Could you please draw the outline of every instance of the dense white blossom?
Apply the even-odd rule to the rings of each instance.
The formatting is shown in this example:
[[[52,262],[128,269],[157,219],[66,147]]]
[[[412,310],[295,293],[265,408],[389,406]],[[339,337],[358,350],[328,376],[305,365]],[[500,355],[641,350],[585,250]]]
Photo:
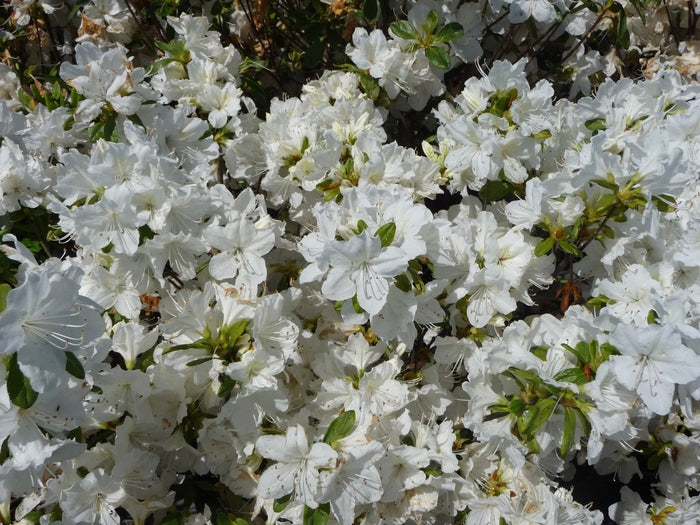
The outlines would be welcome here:
[[[381,1],[383,29],[365,23],[371,2],[325,2],[330,14],[347,16],[344,71],[326,71],[259,109],[250,97],[267,95],[277,77],[251,91],[252,71],[276,67],[261,60],[268,45],[252,2],[206,3],[201,15],[166,16],[169,3],[158,3],[155,49],[148,47],[133,2],[12,0],[10,25],[36,32],[74,7],[79,38],[54,70],[56,84],[0,64],[0,230],[0,336],[0,522],[139,524],[181,518],[182,523],[207,524],[238,511],[250,523],[440,523],[602,523],[604,515],[575,501],[568,487],[575,468],[583,463],[625,484],[607,514],[619,523],[692,523],[700,520],[700,461],[700,191],[700,89],[670,68],[643,80],[613,79],[617,57],[588,48],[585,36],[629,19],[630,41],[646,56],[641,26],[629,7],[614,1],[600,17],[570,0],[491,0],[485,3],[427,0]],[[538,64],[505,51],[482,68],[481,56],[493,56],[495,43],[529,46],[530,33],[558,37],[570,45],[564,70],[572,100],[561,99],[561,84],[537,77]],[[649,502],[627,487],[635,475],[654,481]],[[219,31],[229,24],[231,40],[223,43]],[[218,508],[196,497],[220,498]],[[340,62],[328,52],[322,63]]]

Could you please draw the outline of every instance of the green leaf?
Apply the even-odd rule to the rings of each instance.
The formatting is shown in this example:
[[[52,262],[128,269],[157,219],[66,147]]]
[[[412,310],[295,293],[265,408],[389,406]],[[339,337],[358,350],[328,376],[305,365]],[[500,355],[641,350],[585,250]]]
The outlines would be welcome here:
[[[590,298],[585,304],[590,308],[598,310],[610,304],[615,304],[615,301],[603,295],[598,295],[598,296]]]
[[[103,131],[104,123],[99,121],[92,126],[88,129],[88,138],[91,143],[97,142],[99,139],[104,137]]]
[[[212,360],[212,356],[208,356],[206,357],[197,359],[187,362],[186,365],[190,367],[199,365]]]
[[[578,385],[583,384],[589,382],[583,370],[579,368],[572,367],[561,371],[557,373],[554,377],[555,380],[565,382],[573,383]]]
[[[591,131],[598,132],[607,129],[606,124],[606,120],[603,118],[598,118],[594,119],[591,119],[585,122],[585,127]]]
[[[17,93],[19,101],[25,106],[32,110],[34,110],[36,106],[36,103],[32,97],[23,89],[19,89]]]
[[[443,474],[442,473],[439,469],[432,468],[430,467],[426,467],[421,469],[426,475],[434,477],[439,477]]]
[[[70,431],[66,434],[67,439],[71,439],[79,443],[83,443],[85,442],[83,434],[82,429],[81,427],[77,427],[75,428]]]
[[[189,62],[190,58],[190,53],[184,41],[174,39],[167,43],[158,41],[155,42],[156,47],[171,54],[178,62],[185,64]]]
[[[416,271],[410,268],[409,267],[409,272],[413,279],[414,293],[416,295],[420,295],[425,293],[425,284],[420,274]]]
[[[382,247],[386,247],[390,246],[394,239],[396,231],[396,226],[394,222],[390,222],[381,226],[376,230],[375,235],[380,238]]]
[[[523,413],[527,407],[526,403],[522,398],[518,397],[514,397],[508,404],[508,411],[513,414],[519,415]]]
[[[576,407],[572,409],[577,416],[582,427],[583,431],[585,435],[590,435],[592,428],[589,420],[584,412],[581,408]]]
[[[510,402],[506,399],[502,399],[502,402],[497,404],[491,405],[488,407],[489,413],[487,416],[490,419],[496,419],[502,417],[511,413]]]
[[[23,238],[19,240],[21,240],[22,244],[30,250],[35,256],[39,254],[42,251],[41,244],[38,240],[27,238]]]
[[[217,392],[217,397],[223,398],[224,397],[231,393],[236,384],[236,381],[230,378],[225,378],[221,383]]]
[[[537,402],[528,412],[524,419],[523,435],[527,439],[533,437],[544,425],[552,415],[557,402],[556,399],[550,398],[545,398]]]
[[[8,446],[9,441],[9,437],[3,441],[1,446],[0,447],[0,465],[1,465],[10,457],[9,444]]]
[[[629,31],[627,27],[627,23],[626,14],[624,8],[616,2],[615,3],[621,6],[617,16],[615,23],[616,38],[619,45],[626,49],[630,47],[630,36]]]
[[[82,8],[83,7],[82,2],[76,2],[71,8],[66,18],[67,23],[68,21],[69,23]]]
[[[593,356],[591,355],[590,348],[589,344],[583,341],[580,341],[575,348],[567,344],[562,344],[562,346],[573,354],[577,359],[580,364],[588,363],[592,360]]]
[[[246,330],[250,322],[250,319],[241,319],[228,326],[220,328],[219,333],[219,338],[223,334],[228,342],[235,342]]]
[[[591,183],[592,182],[604,188],[614,191],[619,191],[619,186],[614,179],[602,178],[597,178],[595,179],[591,179]],[[596,204],[602,206],[611,204],[607,202],[601,202]]]
[[[62,511],[61,506],[57,504],[52,510],[50,514],[49,520],[49,523],[57,521],[62,521]]]
[[[355,312],[359,314],[363,312],[364,312],[364,310],[361,305],[360,306],[356,293],[352,298],[352,305]]]
[[[209,342],[205,339],[201,339],[191,343],[186,343],[178,345],[173,346],[163,350],[162,355],[165,355],[172,352],[181,350],[194,349],[203,349],[210,350],[210,346]]]
[[[580,257],[582,256],[581,251],[572,243],[568,241],[559,241],[558,244],[561,249],[566,253]]]
[[[301,148],[298,152],[303,154],[308,148],[309,150],[309,138],[305,134],[303,139],[301,139]]]
[[[409,269],[418,272],[422,271],[422,265],[420,261],[416,259],[411,259],[408,263]]]
[[[354,410],[349,410],[340,415],[332,421],[323,438],[323,442],[332,446],[332,447],[341,439],[350,434],[355,423],[356,415]]]
[[[445,49],[441,46],[431,46],[425,49],[425,54],[430,63],[437,68],[445,70],[449,69],[450,65],[450,59],[449,55]]]
[[[83,98],[81,94],[74,88],[72,88],[70,94],[70,101],[71,107],[75,108],[82,98]]]
[[[666,459],[666,455],[662,453],[658,452],[647,458],[646,465],[647,469],[653,471],[657,470],[662,460]]]
[[[140,370],[145,372],[148,367],[153,364],[154,360],[154,354],[155,346],[139,355],[137,359],[137,368]]]
[[[172,57],[167,57],[169,58],[164,58],[156,61],[148,68],[147,73],[149,76],[155,73],[163,67],[168,64],[175,62],[179,62],[178,58]]]
[[[539,454],[541,451],[539,444],[535,438],[534,437],[525,441],[528,448],[531,452],[535,454]]]
[[[606,193],[599,195],[591,209],[592,208],[598,216],[600,218],[609,213],[613,213],[617,205],[617,198],[615,195]],[[613,191],[619,191],[619,187],[614,180],[596,179],[590,181],[596,183]],[[607,187],[603,185],[607,183]],[[624,206],[623,209],[627,209]]]
[[[537,356],[540,360],[545,361],[547,360],[547,355],[549,348],[548,346],[544,345],[540,345],[538,346],[534,346],[530,348],[530,352],[534,354],[533,355]]]
[[[75,123],[75,119],[72,115],[68,117],[64,123],[63,127],[64,131],[69,131]]]
[[[328,523],[330,515],[330,503],[325,503],[320,505],[315,509],[305,506],[303,514],[303,525],[325,525]]]
[[[55,82],[52,87],[51,91],[51,95],[53,99],[57,101],[61,98],[62,98],[62,93],[61,86],[59,82]]]
[[[353,230],[356,235],[360,235],[363,231],[367,229],[368,227],[367,223],[362,219],[358,219],[357,225],[355,229]]]
[[[0,286],[0,312],[5,311],[7,304],[7,297],[12,288],[9,284],[3,282]]]
[[[361,10],[361,16],[365,18],[369,23],[373,24],[377,22],[379,17],[380,11],[379,0],[364,0]]]
[[[397,288],[403,292],[408,293],[411,289],[411,284],[410,280],[406,274],[402,273],[394,278],[394,283]]]
[[[487,111],[490,113],[500,117],[505,117],[512,105],[514,101],[518,99],[520,95],[516,88],[512,88],[506,91],[504,90],[499,90],[490,97],[490,107]]]
[[[586,221],[585,216],[581,215],[576,221],[572,227],[571,232],[571,237],[574,238],[578,238],[581,230]]]
[[[288,505],[292,497],[292,493],[287,495],[280,498],[275,499],[273,503],[273,511],[277,513],[281,513]]]
[[[560,449],[560,456],[565,457],[571,448],[574,442],[576,430],[576,415],[573,409],[565,406],[563,430],[563,436]]]
[[[412,53],[424,48],[424,47],[420,42],[416,41],[411,43],[405,47],[401,48],[402,52],[407,53]]]
[[[23,374],[19,366],[17,358],[17,353],[15,352],[10,359],[7,371],[7,388],[10,399],[12,403],[21,408],[26,409],[32,406],[38,397],[38,393],[33,390],[28,379]]]
[[[522,382],[520,382],[518,378],[521,378],[529,382],[542,384],[543,380],[539,376],[537,372],[530,370],[522,370],[511,366],[505,374],[513,378],[522,387]]]
[[[79,379],[85,379],[85,372],[81,362],[73,353],[69,351],[65,351],[66,359],[66,365],[65,370],[71,375]]]
[[[172,46],[172,42],[155,41],[154,43],[156,47],[162,50],[162,51],[171,52]]]
[[[432,34],[439,22],[439,17],[436,11],[432,10],[427,14],[425,21],[421,24],[422,30],[423,28],[425,34],[428,35]]]
[[[479,192],[480,197],[486,202],[490,203],[498,201],[513,193],[514,189],[514,185],[506,181],[496,180],[492,180],[487,182]]]
[[[36,84],[31,84],[30,86],[30,90],[34,97],[34,100],[40,100],[43,98],[39,89]]]
[[[534,250],[534,253],[536,257],[542,256],[551,252],[554,246],[554,240],[552,237],[548,237],[537,244]]]
[[[607,343],[603,343],[603,345],[599,345],[597,340],[593,339],[586,346],[586,351],[587,359],[583,362],[588,363],[595,362],[610,345]],[[583,343],[579,343],[576,348],[578,348]],[[614,351],[614,347],[612,347]]]
[[[442,43],[446,43],[452,40],[460,38],[464,35],[464,31],[462,25],[456,22],[451,23],[447,24],[439,30],[437,32],[435,35],[435,41]]]
[[[660,196],[652,196],[652,202],[657,209],[661,212],[666,213],[672,212],[676,210],[676,202],[675,197],[668,195],[662,195]]]
[[[367,73],[361,72],[359,74],[358,72],[360,84],[365,92],[372,100],[376,100],[379,96],[381,92],[381,89],[378,83],[378,80],[373,77]]]
[[[603,343],[600,347],[600,358],[601,362],[609,360],[610,356],[615,355],[620,355],[619,350],[614,346],[608,343]]]
[[[405,20],[401,20],[390,23],[390,31],[396,36],[403,39],[410,40],[415,39],[419,39],[420,35],[416,28],[409,21]]]
[[[551,138],[552,134],[550,130],[546,129],[532,134],[531,137],[537,139],[544,139]]]

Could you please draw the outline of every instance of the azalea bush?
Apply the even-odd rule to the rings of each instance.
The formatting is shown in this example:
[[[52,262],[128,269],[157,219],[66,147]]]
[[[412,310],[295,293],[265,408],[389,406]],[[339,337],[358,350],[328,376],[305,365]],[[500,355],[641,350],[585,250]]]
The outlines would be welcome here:
[[[700,521],[700,183],[700,99],[695,2],[629,0],[381,1],[13,0],[0,9],[0,229],[0,524],[418,524],[615,523],[684,524]],[[587,485],[620,489],[607,504],[580,490]]]

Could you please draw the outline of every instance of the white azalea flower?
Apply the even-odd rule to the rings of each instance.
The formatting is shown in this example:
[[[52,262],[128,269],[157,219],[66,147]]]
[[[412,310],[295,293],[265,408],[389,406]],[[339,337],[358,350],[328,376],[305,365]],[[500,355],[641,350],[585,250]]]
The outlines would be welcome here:
[[[265,499],[275,499],[293,493],[295,498],[311,508],[318,508],[317,495],[320,479],[319,468],[335,466],[338,455],[330,446],[324,443],[315,443],[309,448],[308,440],[305,429],[298,425],[289,428],[284,436],[262,436],[257,440],[255,445],[258,453],[264,457],[278,462],[269,467],[261,476],[258,483],[258,494]]]
[[[81,273],[77,267],[64,273],[53,270],[45,265],[27,273],[23,282],[7,294],[7,307],[0,315],[0,331],[3,335],[3,344],[0,350],[0,355],[7,356],[17,352],[20,366],[24,374],[30,378],[33,388],[40,392],[55,386],[64,373],[66,362],[66,351],[79,353],[102,333],[104,325],[97,311],[97,305],[79,293],[79,278]]]
[[[700,378],[700,356],[693,350],[683,345],[678,331],[671,325],[652,325],[641,327],[621,324],[610,334],[610,343],[616,347],[622,355],[611,357],[611,367],[619,382],[628,389],[636,391],[649,408],[659,415],[667,415],[671,408],[676,384],[686,384]]]
[[[355,509],[356,505],[378,502],[383,493],[383,486],[375,464],[382,456],[384,449],[376,440],[353,447],[341,461],[339,469],[334,472],[322,472],[323,491],[320,500],[329,502],[334,516],[341,525],[351,525],[355,518]]]
[[[75,523],[99,523],[103,525],[119,525],[121,520],[116,510],[126,499],[126,493],[119,483],[110,476],[102,468],[89,473],[78,483],[61,494],[60,503],[64,520],[69,520]]]
[[[330,243],[326,249],[331,267],[322,286],[323,295],[332,300],[345,300],[357,295],[358,304],[371,315],[380,311],[387,299],[390,284],[389,279],[404,271],[408,264],[408,259],[401,249],[391,246],[382,249],[380,238],[370,235],[367,230],[352,238],[348,241]]]

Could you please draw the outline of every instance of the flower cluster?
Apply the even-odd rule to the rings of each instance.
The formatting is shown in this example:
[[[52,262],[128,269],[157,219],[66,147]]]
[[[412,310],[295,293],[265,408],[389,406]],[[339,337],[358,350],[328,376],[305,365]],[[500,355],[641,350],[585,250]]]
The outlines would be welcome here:
[[[600,79],[595,93],[588,89],[600,63],[570,78],[571,99],[549,78],[528,75],[528,59],[499,60],[489,35],[507,32],[516,43],[525,29],[573,42],[566,52],[582,63],[599,53],[581,44],[604,18],[621,33],[619,3],[540,2],[386,2],[408,19],[382,13],[385,28],[366,23],[383,2],[327,2],[329,12],[349,17],[343,68],[325,70],[290,94],[259,107],[251,71],[257,67],[245,43],[265,25],[245,1],[227,11],[219,2],[207,2],[199,14],[153,11],[158,54],[139,49],[139,16],[130,0],[76,2],[74,20],[52,2],[12,0],[13,26],[39,31],[51,16],[79,32],[73,51],[47,79],[27,89],[21,72],[0,64],[0,279],[0,523],[38,524],[278,523],[397,524],[603,523],[606,514],[618,523],[691,523],[700,520],[700,183],[700,87],[667,63],[645,81]],[[589,509],[569,490],[582,467],[622,483],[620,502]],[[449,80],[488,51],[493,59],[488,68],[477,67],[450,93]],[[397,126],[421,117],[410,141]],[[646,483],[649,493],[634,493],[632,479]],[[659,45],[634,34],[634,46]]]

